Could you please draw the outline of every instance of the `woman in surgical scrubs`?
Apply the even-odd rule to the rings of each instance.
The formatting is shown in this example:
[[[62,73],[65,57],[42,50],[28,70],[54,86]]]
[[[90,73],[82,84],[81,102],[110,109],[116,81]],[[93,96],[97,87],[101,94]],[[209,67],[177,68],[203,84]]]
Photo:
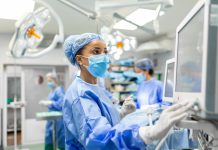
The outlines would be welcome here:
[[[71,150],[82,150],[86,149],[95,150],[107,150],[126,149],[124,150],[133,149],[146,149],[146,144],[152,143],[153,140],[157,140],[163,138],[168,131],[175,123],[184,118],[188,114],[184,113],[189,109],[186,105],[175,105],[163,112],[157,124],[153,126],[141,127],[137,124],[125,127],[124,127],[119,124],[121,118],[132,111],[126,111],[131,104],[128,100],[119,111],[115,108],[104,91],[97,83],[97,78],[105,76],[109,60],[106,45],[100,35],[93,33],[86,33],[79,35],[72,35],[67,38],[64,43],[64,52],[70,62],[81,70],[80,76],[76,77],[68,89],[64,99],[63,111],[65,131],[66,141],[66,149]]]
[[[153,68],[153,63],[150,59],[146,58],[140,60],[135,63],[136,71],[139,73],[141,73],[144,80],[139,86],[138,90],[137,91],[137,102],[140,108],[144,106],[149,105],[160,103],[162,102],[162,97],[163,87],[162,82],[159,81],[153,78],[154,71]]]
[[[57,77],[54,73],[48,73],[47,76],[47,84],[51,91],[48,96],[48,100],[44,100],[40,101],[40,104],[48,107],[49,111],[62,111],[62,108],[64,96],[64,87],[60,85],[59,84]],[[58,147],[60,150],[64,150],[65,148],[65,140],[64,129],[63,118],[61,118],[56,121],[57,131],[57,133],[56,138],[58,143]],[[53,150],[52,136],[53,126],[53,122],[50,120],[48,120],[46,124],[45,139],[45,150]]]

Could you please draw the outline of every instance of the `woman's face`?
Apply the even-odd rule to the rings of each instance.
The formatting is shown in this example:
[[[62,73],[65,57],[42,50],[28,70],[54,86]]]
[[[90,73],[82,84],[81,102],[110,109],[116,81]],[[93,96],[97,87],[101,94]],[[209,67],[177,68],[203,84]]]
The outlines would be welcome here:
[[[107,50],[105,42],[101,40],[97,40],[95,41],[94,41],[85,46],[82,50],[81,54],[76,56],[77,61],[80,65],[80,66],[82,65],[89,66],[88,60],[88,56],[89,57],[93,55],[107,54]]]
[[[143,73],[143,70],[136,67],[134,68],[136,73]]]
[[[47,82],[54,82],[52,78],[51,77],[47,77]]]

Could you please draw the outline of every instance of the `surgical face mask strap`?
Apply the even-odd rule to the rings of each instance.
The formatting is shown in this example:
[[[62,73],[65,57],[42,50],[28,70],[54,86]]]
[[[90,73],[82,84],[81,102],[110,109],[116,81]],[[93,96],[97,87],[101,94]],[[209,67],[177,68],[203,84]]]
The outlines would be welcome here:
[[[80,65],[86,68],[87,72],[88,71],[88,67],[90,66],[87,66],[81,63]],[[81,55],[80,56],[88,59],[89,62],[89,57],[88,57]]]
[[[89,61],[89,57],[84,56],[82,55],[78,55],[80,56],[88,59]],[[90,66],[87,66],[81,63],[80,65],[86,67],[84,68],[88,69],[86,68]]]

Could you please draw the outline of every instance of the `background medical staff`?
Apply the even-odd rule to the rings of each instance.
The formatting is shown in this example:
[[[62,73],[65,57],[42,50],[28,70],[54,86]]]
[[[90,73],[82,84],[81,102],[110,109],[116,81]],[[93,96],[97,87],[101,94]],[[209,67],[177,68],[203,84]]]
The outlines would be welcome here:
[[[98,150],[133,149],[146,149],[146,144],[148,144],[155,140],[163,138],[172,126],[177,122],[187,116],[186,112],[189,108],[185,105],[178,104],[167,109],[163,112],[157,124],[149,127],[145,126],[141,127],[137,124],[129,126],[123,126],[119,123],[121,118],[128,114],[128,106],[132,106],[129,99],[125,102],[120,112],[115,108],[102,88],[98,85],[97,80],[98,77],[104,77],[106,73],[109,60],[107,53],[106,45],[100,35],[92,33],[84,33],[86,34],[68,36],[64,43],[64,52],[71,63],[79,67],[81,71],[80,76],[76,77],[68,89],[65,96],[63,108],[66,142],[67,149],[72,150],[77,149],[82,150],[86,149],[91,150],[93,149]]]
[[[48,96],[48,100],[44,100],[40,101],[40,104],[48,107],[49,111],[58,111],[62,112],[62,108],[65,91],[64,93],[64,87],[60,85],[60,83],[55,73],[48,73],[47,76],[47,84],[51,91]],[[64,150],[65,148],[65,140],[64,129],[63,118],[61,118],[56,121],[57,129],[57,137],[58,147],[60,150]],[[45,143],[45,150],[53,150],[52,136],[53,122],[49,120],[48,120],[46,124]]]
[[[144,81],[142,81],[138,88],[137,93],[137,102],[140,108],[141,107],[145,105],[150,105],[163,102],[162,101],[162,98],[163,86],[161,82],[153,78],[154,71],[153,67],[153,63],[150,59],[146,58],[140,60],[135,63],[136,70],[137,72],[142,74],[142,77],[144,77]]]

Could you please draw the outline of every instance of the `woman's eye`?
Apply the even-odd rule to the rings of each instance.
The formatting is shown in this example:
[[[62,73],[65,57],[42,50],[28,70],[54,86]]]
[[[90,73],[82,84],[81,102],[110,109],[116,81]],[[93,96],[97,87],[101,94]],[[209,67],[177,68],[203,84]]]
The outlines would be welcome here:
[[[93,54],[99,54],[101,52],[98,50],[93,50]]]

